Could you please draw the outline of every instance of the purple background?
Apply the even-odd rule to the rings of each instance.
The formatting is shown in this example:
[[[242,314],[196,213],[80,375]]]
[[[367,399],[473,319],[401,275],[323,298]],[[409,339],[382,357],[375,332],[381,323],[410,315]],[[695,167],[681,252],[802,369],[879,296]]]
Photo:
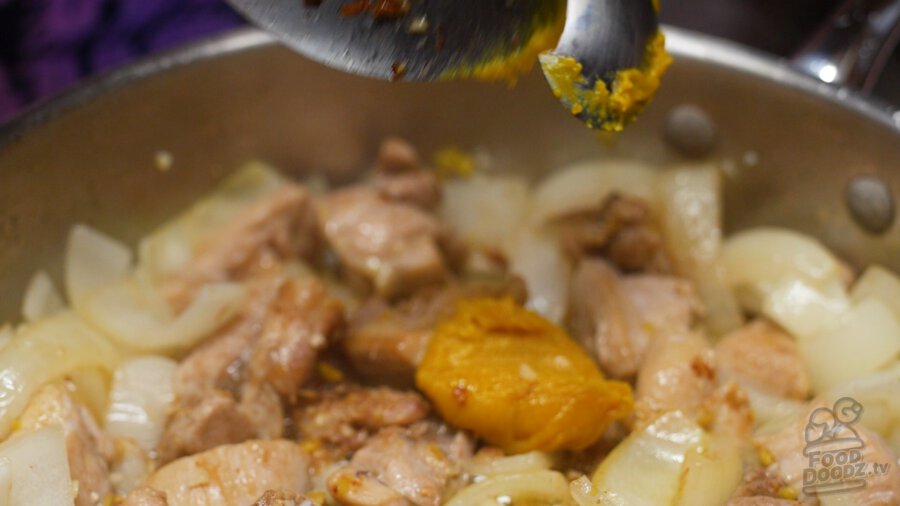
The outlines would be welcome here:
[[[0,0],[0,122],[8,119],[25,105],[67,88],[83,77],[124,63],[140,55],[167,49],[197,38],[240,25],[243,21],[221,0]]]

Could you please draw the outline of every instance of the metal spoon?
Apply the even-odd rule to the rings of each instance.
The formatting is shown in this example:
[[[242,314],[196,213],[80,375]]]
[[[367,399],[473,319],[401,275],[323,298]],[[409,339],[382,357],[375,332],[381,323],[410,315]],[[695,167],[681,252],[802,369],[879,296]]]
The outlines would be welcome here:
[[[461,78],[510,79],[533,64],[537,55],[559,43],[553,54],[573,57],[582,63],[586,83],[602,79],[611,86],[618,70],[638,66],[643,62],[648,40],[656,34],[658,25],[653,0],[572,0],[566,5],[566,0],[227,0],[233,7],[262,28],[273,33],[288,46],[308,57],[339,70],[382,79],[421,81]],[[572,109],[571,100],[561,97],[567,108]]]

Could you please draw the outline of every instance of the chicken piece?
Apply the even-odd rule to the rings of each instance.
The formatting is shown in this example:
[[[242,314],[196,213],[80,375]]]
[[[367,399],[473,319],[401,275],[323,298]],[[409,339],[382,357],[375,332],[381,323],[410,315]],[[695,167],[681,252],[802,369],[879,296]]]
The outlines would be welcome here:
[[[252,506],[321,506],[322,502],[304,495],[282,491],[269,490],[262,495]]]
[[[448,263],[445,254],[450,255],[455,246],[454,238],[447,227],[430,214],[412,206],[385,200],[373,190],[363,187],[355,187],[333,193],[322,202],[319,211],[320,226],[328,242],[349,274],[358,276],[368,281],[379,295],[389,297],[411,293],[419,288],[445,280],[448,275]]]
[[[271,305],[260,336],[253,347],[249,373],[251,382],[269,384],[279,393],[290,400],[295,399],[298,390],[310,375],[319,351],[325,347],[332,332],[341,324],[343,316],[343,306],[337,299],[329,295],[325,285],[313,277],[300,280],[290,279],[282,284],[275,299]]]
[[[250,505],[269,490],[278,490],[287,493],[303,494],[308,491],[309,483],[308,470],[309,460],[307,455],[298,444],[286,440],[264,441],[252,440],[240,444],[220,446],[205,452],[176,460],[161,468],[147,479],[145,486],[164,493],[170,506],[241,505]]]
[[[210,390],[204,398],[187,405],[182,403],[170,417],[157,450],[159,462],[166,463],[186,455],[190,455],[214,448],[220,445],[238,443],[254,438],[257,431],[251,420],[242,410],[232,395],[224,391]]]
[[[398,391],[383,387],[373,388],[366,388],[348,384],[344,384],[328,390],[317,392],[310,392],[310,398],[295,409],[293,416],[294,424],[300,439],[321,441],[336,446],[345,454],[356,450],[368,439],[371,433],[388,426],[408,426],[425,418],[429,411],[429,405],[420,395],[412,391]]]
[[[369,300],[356,312],[349,322],[347,335],[341,344],[345,353],[355,370],[368,380],[403,387],[412,385],[415,368],[419,364],[432,331],[439,320],[452,314],[459,300],[477,297],[510,297],[522,304],[527,297],[524,282],[518,277],[507,275],[490,275],[451,282],[444,287],[420,290],[410,298],[391,305],[377,297]]]
[[[755,420],[754,413],[747,394],[733,381],[728,381],[718,386],[709,397],[704,400],[697,419],[708,429],[715,433],[731,435],[741,446],[750,446]]]
[[[561,231],[561,245],[571,258],[578,259],[584,256],[599,256],[606,259],[624,272],[645,272],[666,273],[671,272],[671,261],[664,247],[664,242],[659,228],[647,203],[634,197],[617,194],[611,194],[598,209],[582,212],[561,218],[556,224]]]
[[[713,353],[703,336],[692,332],[674,333],[654,341],[648,351],[638,376],[635,391],[635,419],[638,426],[645,426],[669,411],[679,410],[692,419],[698,420],[703,413],[704,403],[708,397],[712,395],[716,387],[716,378]]]
[[[243,369],[250,347],[257,339],[270,311],[271,306],[285,280],[283,272],[275,271],[256,276],[247,282],[247,293],[244,306],[230,324],[198,346],[181,361],[175,376],[174,385],[176,398],[192,402],[203,398],[209,390],[216,389],[233,392],[238,392],[243,379]]]
[[[597,359],[602,370],[612,378],[627,379],[636,374],[652,341],[663,335],[687,331],[700,306],[689,282],[677,278],[653,275],[619,276],[609,264],[600,259],[585,259],[578,266],[571,285],[571,304],[568,321],[573,333]]]
[[[102,503],[113,492],[109,479],[109,461],[112,460],[115,449],[113,442],[101,431],[87,408],[74,401],[68,392],[65,383],[52,383],[44,386],[36,393],[19,419],[18,433],[30,432],[52,425],[61,425],[65,435],[67,456],[72,480],[78,484],[78,492],[75,498],[75,506],[95,506]]]
[[[796,344],[786,333],[764,320],[756,320],[726,335],[716,346],[716,358],[719,369],[728,377],[732,377],[740,383],[778,397],[802,400],[808,396],[810,391],[810,381]]]
[[[382,142],[376,164],[374,184],[380,196],[388,200],[405,203],[427,210],[432,210],[441,202],[441,188],[434,173],[430,171],[423,170],[422,164],[414,147],[404,140],[393,138],[388,138]]]
[[[792,504],[799,504],[794,501],[785,499],[779,495],[787,486],[783,479],[775,473],[769,472],[760,466],[745,472],[742,483],[726,506],[778,506]]]
[[[333,497],[341,503],[352,506],[389,506],[397,505],[438,506],[457,489],[464,462],[472,456],[473,444],[463,433],[451,433],[446,428],[424,421],[409,428],[390,427],[382,430],[368,441],[353,457],[348,465],[338,470],[329,477],[327,485]]]
[[[141,487],[131,492],[118,506],[169,506],[166,495],[165,493],[148,487]]]
[[[776,433],[758,437],[756,443],[774,462],[770,469],[790,487],[797,491],[801,491],[800,500],[816,497],[816,486],[822,486],[821,482],[806,482],[803,474],[837,466],[833,462],[827,467],[821,457],[828,452],[835,458],[843,451],[854,461],[853,477],[845,477],[846,481],[858,484],[865,482],[864,487],[854,490],[845,490],[838,494],[822,494],[823,498],[839,497],[843,502],[833,504],[851,504],[857,506],[895,505],[900,503],[900,470],[897,465],[898,459],[889,446],[878,434],[854,420],[840,423],[821,410],[826,405],[821,400],[810,404],[809,410]],[[807,441],[816,441],[820,435],[816,430],[825,433],[822,437],[834,444],[814,445]],[[859,465],[863,466],[861,475],[856,475],[860,470]]]
[[[221,335],[206,342],[188,356],[180,365],[175,378],[176,400],[157,451],[161,462],[209,449],[220,444],[237,443],[253,438],[264,439],[279,438],[284,432],[282,394],[290,400],[310,375],[320,350],[327,344],[336,328],[342,324],[343,312],[341,304],[327,293],[325,286],[313,277],[300,278],[275,272],[265,274],[252,282],[250,302],[235,321]]]
[[[304,189],[295,185],[286,186],[246,208],[232,221],[213,234],[197,248],[193,258],[182,269],[165,280],[163,289],[169,302],[178,310],[187,307],[198,289],[207,283],[242,279],[259,268],[282,260],[310,257],[318,248],[320,242],[312,199]]]

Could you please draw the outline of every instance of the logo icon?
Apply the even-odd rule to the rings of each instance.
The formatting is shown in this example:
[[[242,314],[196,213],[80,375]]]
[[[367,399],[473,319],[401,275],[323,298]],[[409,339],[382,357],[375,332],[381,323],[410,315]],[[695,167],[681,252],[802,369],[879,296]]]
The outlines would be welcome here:
[[[835,402],[832,408],[822,407],[813,410],[804,431],[804,439],[806,443],[802,453],[808,458],[808,465],[803,474],[803,492],[809,495],[847,492],[864,488],[867,464],[862,460],[865,444],[853,426],[862,417],[863,407],[858,401],[849,397],[842,397]]]

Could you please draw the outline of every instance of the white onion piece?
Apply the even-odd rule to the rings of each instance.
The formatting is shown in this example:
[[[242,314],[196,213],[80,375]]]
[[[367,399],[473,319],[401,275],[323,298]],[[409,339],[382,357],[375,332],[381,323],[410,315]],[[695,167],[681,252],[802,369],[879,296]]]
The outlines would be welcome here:
[[[686,453],[682,474],[679,479],[680,485],[675,504],[679,506],[717,506],[726,504],[742,481],[743,473],[743,464],[738,445],[732,438],[722,435],[713,435],[707,437],[702,446]]]
[[[250,162],[226,179],[211,192],[183,213],[165,224],[144,238],[139,244],[139,267],[150,279],[155,281],[166,275],[176,272],[187,264],[193,257],[196,249],[210,234],[231,221],[241,210],[284,186],[285,179],[273,169],[260,162]]]
[[[869,374],[835,386],[821,397],[827,399],[826,404],[830,405],[842,397],[851,397],[864,406],[865,411],[860,423],[877,433],[887,440],[896,454],[900,455],[900,443],[896,438],[900,432],[900,363],[895,363],[890,367],[884,370]]]
[[[233,283],[212,283],[201,288],[190,305],[178,315],[174,316],[158,295],[134,279],[126,279],[97,291],[81,303],[77,308],[79,313],[88,323],[121,346],[131,351],[147,353],[171,353],[191,348],[225,323],[236,313],[244,297],[244,290],[241,285]]]
[[[470,506],[514,504],[549,504],[566,505],[571,504],[569,489],[569,485],[564,476],[559,472],[547,470],[540,470],[523,473],[498,475],[466,487],[446,502],[444,506]]]
[[[582,162],[570,167],[555,171],[535,188],[533,204],[533,219],[535,224],[542,224],[571,213],[598,208],[611,193],[616,192],[640,198],[655,207],[656,199],[654,185],[657,172],[636,160],[592,160]]]
[[[522,277],[526,283],[528,291],[528,299],[526,307],[540,314],[549,320],[557,323],[561,322],[566,312],[568,304],[570,278],[572,269],[562,252],[555,236],[549,232],[524,229],[517,239],[511,253],[511,270]]]
[[[741,388],[746,394],[750,403],[753,413],[755,427],[773,426],[788,422],[801,414],[805,407],[805,403],[795,400],[769,394],[761,391],[749,385],[741,384]]]
[[[11,343],[0,351],[0,438],[7,436],[14,420],[22,413],[33,393],[44,384],[75,370],[88,367],[98,367],[111,373],[118,363],[119,357],[114,347],[104,338],[89,328],[70,312],[64,311],[52,317],[20,327]]]
[[[492,476],[506,474],[513,474],[551,468],[553,464],[553,459],[548,453],[534,451],[517,455],[505,456],[490,458],[483,458],[480,456],[470,459],[466,465],[466,472],[471,475],[476,476]]]
[[[812,387],[815,392],[823,392],[832,387],[875,371],[895,361],[900,351],[900,323],[886,306],[876,299],[866,299],[852,307],[839,317],[835,326],[821,334],[809,339],[798,339],[798,348],[809,372]]]
[[[617,446],[602,462],[593,475],[592,482],[598,493],[611,495],[629,506],[653,506],[673,504],[679,491],[681,477],[687,453],[698,449],[706,437],[704,430],[677,410],[664,415],[642,430],[631,434]]]
[[[722,249],[722,260],[726,270],[728,283],[732,286],[756,286],[762,283],[776,283],[785,279],[800,279],[817,288],[829,287],[836,282],[846,285],[849,274],[845,266],[825,247],[817,240],[809,236],[790,230],[777,228],[759,227],[733,234],[726,240]]]
[[[51,315],[65,308],[65,303],[49,275],[43,271],[38,271],[31,279],[28,284],[23,297],[21,314],[25,320],[32,322]]]
[[[8,465],[9,480],[10,484],[8,492],[9,506],[70,506],[74,504],[74,488],[70,475],[65,438],[61,428],[52,426],[26,434],[14,437],[0,445],[0,460]]]
[[[98,288],[118,280],[126,276],[132,265],[132,252],[126,245],[86,225],[76,224],[70,229],[65,256],[65,288],[70,303],[74,306],[85,296]]]
[[[89,409],[95,420],[102,420],[107,408],[112,375],[107,370],[95,367],[72,370],[65,374],[68,380],[66,385],[74,400]]]
[[[794,336],[800,339],[808,338],[833,328],[842,314],[849,310],[850,302],[840,281],[832,280],[831,286],[820,289],[810,284],[810,280],[797,278],[785,278],[774,282],[761,282],[756,285],[756,291],[762,299],[760,311]]]
[[[472,244],[483,247],[494,247],[506,250],[526,220],[530,209],[530,194],[527,182],[524,178],[511,176],[492,176],[477,174],[465,179],[454,179],[444,183],[443,196],[439,214],[443,221],[453,226],[463,239]]]
[[[157,356],[147,356],[129,360],[122,363],[115,373],[110,396],[110,404],[105,416],[105,431],[113,437],[129,438],[146,452],[155,449],[163,432],[169,408],[174,398],[174,377],[178,363],[169,358]]]
[[[876,298],[892,310],[896,317],[900,319],[900,279],[895,274],[880,266],[876,265],[870,265],[852,287],[850,293],[850,297],[853,302],[858,302],[866,298]]]
[[[674,168],[660,175],[658,186],[662,223],[669,252],[673,257],[678,273],[692,281],[705,308],[704,324],[716,336],[738,328],[742,323],[742,316],[733,292],[726,282],[726,272],[721,260],[721,220],[720,179],[717,171],[710,167]]]

